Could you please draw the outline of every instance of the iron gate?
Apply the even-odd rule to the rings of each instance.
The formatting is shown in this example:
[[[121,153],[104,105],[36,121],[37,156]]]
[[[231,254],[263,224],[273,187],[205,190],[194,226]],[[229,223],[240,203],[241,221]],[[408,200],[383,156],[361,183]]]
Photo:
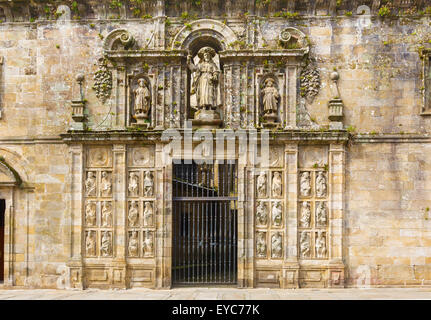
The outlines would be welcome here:
[[[179,164],[173,164],[173,220],[172,280],[174,285],[225,284],[237,284],[237,168],[235,162],[229,163],[199,164],[189,161],[183,161]]]

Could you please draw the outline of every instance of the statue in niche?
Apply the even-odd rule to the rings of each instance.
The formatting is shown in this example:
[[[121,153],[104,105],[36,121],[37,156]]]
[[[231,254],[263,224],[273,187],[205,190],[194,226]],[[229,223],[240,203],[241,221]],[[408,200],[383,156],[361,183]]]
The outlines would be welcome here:
[[[275,82],[273,78],[267,78],[264,82],[264,89],[262,89],[262,93],[263,97],[262,99],[263,107],[263,117],[266,121],[265,125],[274,125],[277,121],[278,105],[278,101],[280,97],[279,93],[276,87],[274,86]]]
[[[272,235],[271,244],[272,242],[272,257],[275,258],[281,258],[282,256],[282,236],[280,232],[277,232]]]
[[[95,226],[96,222],[96,204],[93,202],[88,202],[86,205],[85,219],[88,226]]]
[[[267,207],[265,203],[266,202],[260,201],[259,200],[256,212],[256,220],[257,224],[262,225],[266,225],[267,223]]]
[[[139,176],[137,172],[130,172],[129,178],[129,182],[128,189],[130,193],[130,196],[136,196],[138,195],[139,187]]]
[[[151,231],[144,231],[143,251],[144,256],[151,256],[153,251],[153,239]]]
[[[85,182],[86,194],[86,196],[95,196],[96,194],[96,177],[94,172],[91,171],[87,173],[87,178]]]
[[[112,224],[112,205],[110,201],[103,201],[102,204],[101,221],[102,219],[102,227],[110,227]]]
[[[301,226],[306,228],[310,227],[310,221],[311,213],[310,204],[308,201],[304,201],[303,203],[302,201],[301,212],[301,216],[300,220],[301,222]]]
[[[104,256],[109,256],[111,253],[111,249],[112,245],[111,240],[111,234],[109,231],[106,231],[102,232],[101,246],[100,251],[101,249],[101,255]]]
[[[148,226],[152,225],[153,211],[153,207],[151,202],[146,201],[145,203],[144,201],[144,205],[143,222],[144,226]]]
[[[85,243],[86,247],[86,255],[89,256],[95,256],[96,254],[96,244],[95,235],[94,237],[95,232],[93,231],[88,231],[86,234],[86,239]]]
[[[301,196],[310,196],[311,188],[310,177],[310,173],[308,172],[302,172],[300,176],[300,192]]]
[[[109,173],[105,171],[102,171],[101,187],[101,191],[102,195],[103,196],[107,197],[111,195],[112,188],[111,179]]]
[[[272,225],[275,226],[280,226],[282,222],[282,212],[281,201],[277,201],[273,203],[272,212]]]
[[[257,232],[256,250],[259,257],[266,257],[266,241],[265,237],[266,233],[264,232]]]
[[[145,197],[152,196],[153,194],[153,179],[152,175],[150,171],[145,171],[144,178],[144,195]]]
[[[128,250],[128,255],[132,257],[136,257],[138,254],[138,236],[137,231],[133,231],[129,239]]]
[[[148,83],[144,78],[140,78],[137,82],[138,84],[138,88],[134,90],[135,99],[134,100],[134,117],[137,121],[137,125],[143,125],[149,117],[148,115],[150,108],[150,99],[151,101],[150,91],[148,88]]]
[[[282,195],[282,181],[280,172],[275,172],[273,173],[272,184],[272,190],[273,196],[277,197],[281,197]]]
[[[310,253],[310,242],[309,233],[307,232],[301,232],[300,239],[300,251],[301,257],[305,258],[309,257]]]
[[[326,226],[327,220],[327,212],[326,207],[324,202],[319,202],[319,203],[316,209],[316,220],[317,226]]]
[[[319,231],[317,236],[315,245],[316,253],[316,257],[319,258],[325,258],[326,256],[326,238],[325,234],[321,231]]]
[[[130,205],[128,215],[129,226],[133,227],[137,225],[139,216],[138,210],[139,211],[138,205],[137,201],[133,200]]]
[[[261,172],[258,177],[257,180],[257,186],[258,196],[261,197],[266,197],[267,192],[266,175],[264,172]]]
[[[316,178],[316,193],[317,197],[322,197],[326,196],[327,187],[326,183],[326,179],[325,175],[323,171],[319,171]]]

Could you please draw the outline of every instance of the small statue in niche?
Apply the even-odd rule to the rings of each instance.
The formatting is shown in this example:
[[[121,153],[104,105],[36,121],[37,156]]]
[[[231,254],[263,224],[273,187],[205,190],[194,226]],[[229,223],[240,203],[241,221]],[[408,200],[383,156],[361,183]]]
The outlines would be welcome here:
[[[310,227],[310,221],[311,213],[310,204],[308,201],[304,201],[303,203],[302,201],[301,212],[301,217],[300,222],[301,220],[301,226],[306,228]]]
[[[305,258],[309,257],[310,253],[310,240],[308,232],[301,232],[300,239],[300,251],[301,257]]]
[[[129,178],[129,182],[128,189],[130,193],[130,196],[136,196],[138,195],[139,183],[139,177],[138,173],[134,172],[130,172]]]
[[[265,237],[266,233],[262,232],[257,232],[256,248],[257,254],[260,257],[266,257],[266,241]]]
[[[273,196],[277,197],[281,197],[282,195],[282,181],[280,172],[275,172],[273,173],[272,186],[272,190]]]
[[[138,221],[139,215],[138,210],[139,212],[137,201],[133,200],[130,205],[128,215],[129,226],[133,227],[136,226]]]
[[[101,249],[101,255],[104,256],[109,256],[111,253],[111,246],[112,248],[111,241],[111,234],[109,231],[106,231],[102,232],[101,246],[100,251]]]
[[[133,231],[129,239],[128,250],[128,255],[132,257],[136,257],[138,254],[138,238],[137,231]]]
[[[257,224],[262,225],[266,225],[267,223],[267,209],[266,205],[263,201],[259,201],[258,204],[256,212],[256,220]]]
[[[148,114],[150,109],[150,101],[151,97],[147,82],[144,78],[140,78],[137,82],[138,84],[138,88],[134,90],[135,97],[134,102],[134,118],[137,120],[137,124],[144,124],[147,119],[149,118]]]
[[[262,89],[263,99],[262,97],[263,109],[263,117],[266,121],[267,125],[273,124],[277,122],[278,105],[278,101],[280,97],[279,93],[277,89],[274,85],[275,81],[271,78],[267,78],[264,82],[265,87]]]
[[[151,231],[144,231],[143,251],[144,256],[151,256],[153,251],[153,239]]]
[[[277,232],[272,235],[271,244],[272,242],[272,257],[275,258],[280,258],[282,255],[282,236],[280,232]]]
[[[96,222],[96,204],[93,202],[88,202],[86,206],[85,218],[87,226],[95,226]]]
[[[96,254],[96,244],[95,235],[94,237],[95,232],[93,231],[88,231],[86,234],[86,255],[89,256],[95,256]]]
[[[280,226],[282,222],[282,211],[281,202],[279,201],[277,201],[273,203],[272,212],[272,225],[275,226]]]
[[[261,197],[266,197],[267,192],[266,175],[264,172],[261,172],[258,177],[257,180],[257,186],[258,196]]]
[[[319,231],[317,236],[315,245],[316,253],[316,257],[319,258],[325,258],[326,256],[326,238],[325,234],[321,231]]]
[[[326,226],[327,220],[327,212],[326,207],[324,202],[319,202],[319,203],[316,209],[316,220],[317,226]]]
[[[325,175],[323,171],[319,171],[316,178],[316,193],[317,197],[322,197],[326,196],[327,187],[326,183],[326,179]]]
[[[102,196],[107,197],[111,195],[112,188],[111,179],[109,173],[105,171],[102,171],[101,188]]]
[[[145,197],[152,196],[153,194],[153,179],[152,175],[150,171],[145,171],[144,182],[144,195]]]
[[[300,176],[300,190],[301,196],[310,196],[311,189],[310,178],[310,173],[308,172],[302,172]]]
[[[96,194],[96,177],[94,173],[94,172],[91,171],[87,173],[87,178],[85,182],[86,194],[86,196],[95,196]]]
[[[151,202],[146,201],[144,204],[143,222],[144,226],[148,226],[152,225],[153,211],[153,207]]]
[[[108,227],[112,225],[112,205],[110,201],[103,201],[102,204],[102,210],[101,214],[102,222],[102,227]]]

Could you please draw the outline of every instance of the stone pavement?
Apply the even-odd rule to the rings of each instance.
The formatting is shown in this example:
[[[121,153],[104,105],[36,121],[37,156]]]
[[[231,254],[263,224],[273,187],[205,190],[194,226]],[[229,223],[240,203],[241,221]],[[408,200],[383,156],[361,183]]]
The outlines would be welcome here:
[[[246,289],[224,288],[178,288],[169,290],[136,289],[122,290],[105,290],[93,289],[81,290],[25,289],[0,289],[0,300],[245,300],[357,300],[420,299],[431,299],[431,288],[379,288],[329,289]]]

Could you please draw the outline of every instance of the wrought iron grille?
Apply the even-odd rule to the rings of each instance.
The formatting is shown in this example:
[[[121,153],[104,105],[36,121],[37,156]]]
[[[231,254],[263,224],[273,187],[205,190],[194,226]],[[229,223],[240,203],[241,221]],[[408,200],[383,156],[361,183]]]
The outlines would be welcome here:
[[[174,164],[173,169],[173,230],[172,279],[174,285],[199,285],[206,284],[223,285],[237,284],[237,167],[235,162],[229,163],[199,164],[192,162],[186,163],[182,160],[181,164]]]

